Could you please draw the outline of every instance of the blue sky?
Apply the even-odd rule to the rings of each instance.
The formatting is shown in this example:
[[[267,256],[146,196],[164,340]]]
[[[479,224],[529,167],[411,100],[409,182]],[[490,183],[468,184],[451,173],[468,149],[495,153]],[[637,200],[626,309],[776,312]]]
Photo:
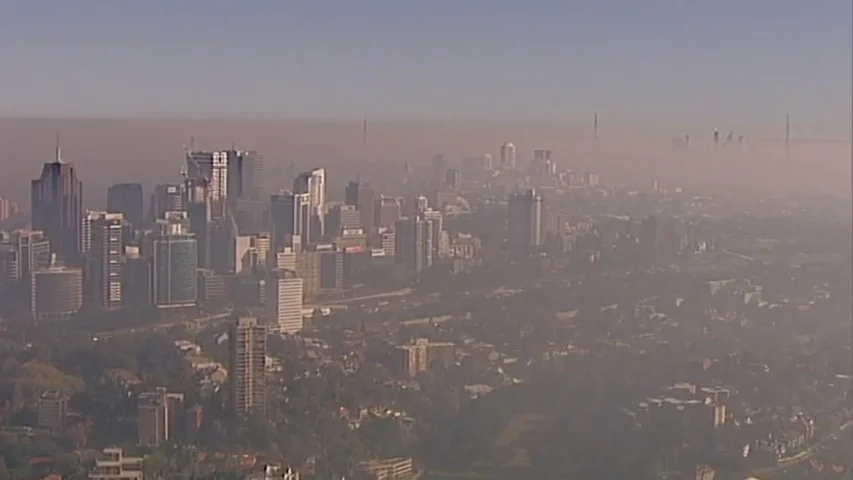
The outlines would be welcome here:
[[[206,116],[361,117],[479,118],[501,120],[579,120],[599,111],[602,117],[626,121],[764,123],[779,121],[787,111],[800,123],[823,129],[849,128],[851,112],[851,6],[850,0],[585,0],[158,0],[130,1],[0,0],[0,116]]]

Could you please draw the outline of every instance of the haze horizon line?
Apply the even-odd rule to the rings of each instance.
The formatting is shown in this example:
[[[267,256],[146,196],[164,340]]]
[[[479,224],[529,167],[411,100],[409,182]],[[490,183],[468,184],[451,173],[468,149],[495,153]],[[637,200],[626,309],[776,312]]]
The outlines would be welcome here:
[[[729,124],[709,121],[705,122],[636,121],[603,116],[600,112],[593,112],[583,119],[576,117],[561,119],[520,119],[449,116],[445,117],[425,116],[365,115],[357,117],[345,116],[329,117],[325,116],[247,115],[123,115],[119,116],[35,115],[0,115],[0,122],[50,122],[54,121],[73,122],[191,122],[214,123],[253,123],[284,122],[308,125],[362,125],[365,119],[372,125],[394,124],[407,125],[450,125],[467,123],[482,126],[529,127],[563,127],[575,129],[589,129],[592,133],[594,120],[597,114],[599,136],[612,129],[618,132],[629,128],[635,132],[671,132],[672,137],[677,137],[680,131],[691,136],[694,130],[709,130],[718,129],[724,134],[730,131],[766,134],[776,132],[782,139],[785,128],[785,118],[774,124],[762,123]],[[853,129],[841,128],[837,130],[810,129],[808,123],[799,124],[792,118],[792,140],[808,137],[812,140],[840,143],[853,143]]]

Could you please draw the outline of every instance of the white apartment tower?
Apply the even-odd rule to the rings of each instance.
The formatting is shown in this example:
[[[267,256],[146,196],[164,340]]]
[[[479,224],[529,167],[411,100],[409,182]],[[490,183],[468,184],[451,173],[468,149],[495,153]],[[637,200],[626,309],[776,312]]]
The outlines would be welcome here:
[[[303,324],[302,312],[303,306],[303,280],[297,276],[293,270],[271,270],[266,285],[266,297],[265,302],[268,331],[286,334],[295,334],[302,330]]]

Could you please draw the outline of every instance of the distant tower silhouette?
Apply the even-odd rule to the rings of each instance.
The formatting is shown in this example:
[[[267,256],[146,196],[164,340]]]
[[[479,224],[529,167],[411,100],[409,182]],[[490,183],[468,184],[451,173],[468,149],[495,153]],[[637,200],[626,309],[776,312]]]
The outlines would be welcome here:
[[[790,119],[789,114],[786,114],[785,133],[785,144],[786,154],[789,150],[790,142]]]
[[[593,129],[594,133],[594,138],[597,138],[598,136],[598,115],[596,112],[594,115]]]
[[[719,146],[720,136],[720,132],[716,129],[714,129],[713,135],[714,149],[717,150]]]
[[[364,116],[363,125],[363,144],[366,148],[367,144],[368,126],[367,116]]]

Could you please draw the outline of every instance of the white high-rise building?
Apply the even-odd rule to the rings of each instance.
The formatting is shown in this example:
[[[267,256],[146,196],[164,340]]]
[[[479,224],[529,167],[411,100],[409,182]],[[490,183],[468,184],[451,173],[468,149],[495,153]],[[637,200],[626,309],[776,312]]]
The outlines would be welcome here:
[[[513,143],[507,142],[501,146],[500,153],[501,156],[500,161],[500,166],[501,170],[514,170],[516,167],[516,148]]]
[[[317,231],[320,235],[324,234],[326,202],[326,193],[325,170],[322,168],[316,168],[308,172],[305,172],[297,176],[294,180],[293,193],[304,194],[308,194],[314,217],[318,220]]]
[[[300,332],[303,326],[302,310],[303,306],[303,280],[297,276],[293,270],[272,270],[266,283],[266,295],[265,302],[267,323],[269,330],[287,334],[294,334]]]

